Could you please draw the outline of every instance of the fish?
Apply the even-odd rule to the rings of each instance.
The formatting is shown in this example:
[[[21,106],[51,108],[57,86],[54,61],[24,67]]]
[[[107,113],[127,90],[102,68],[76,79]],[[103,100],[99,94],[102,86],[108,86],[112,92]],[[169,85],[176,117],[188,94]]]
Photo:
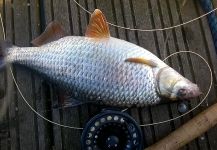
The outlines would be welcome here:
[[[52,22],[39,37],[32,41],[33,47],[20,47],[7,44],[1,44],[1,51],[5,51],[4,58],[5,62],[24,66],[40,74],[47,80],[64,89],[68,90],[73,98],[80,101],[92,101],[95,103],[114,106],[127,107],[131,107],[133,106],[140,107],[157,104],[161,102],[164,97],[171,101],[189,99],[197,97],[201,94],[199,87],[194,83],[184,77],[166,64],[155,55],[144,48],[130,42],[112,37],[109,30],[109,26],[105,17],[101,10],[97,9],[92,13],[85,35],[86,36],[70,36],[66,35],[58,23]]]

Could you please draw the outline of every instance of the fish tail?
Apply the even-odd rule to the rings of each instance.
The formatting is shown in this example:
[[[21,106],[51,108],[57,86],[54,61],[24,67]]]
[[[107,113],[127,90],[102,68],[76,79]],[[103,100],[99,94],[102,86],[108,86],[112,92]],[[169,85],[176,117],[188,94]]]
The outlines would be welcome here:
[[[1,41],[0,44],[0,70],[4,69],[6,65],[5,57],[7,56],[8,52],[10,49],[11,48],[13,47],[12,43],[7,41]]]
[[[13,46],[10,42],[4,41],[0,41],[0,71],[6,70],[7,75],[9,72],[9,68],[7,67],[8,65],[6,63],[6,59],[5,59],[8,54],[8,53],[11,49]],[[0,108],[0,123],[4,117],[6,113],[8,108],[11,101],[11,94],[9,94],[13,87],[13,83],[12,80],[7,80],[7,82],[5,83],[7,83],[6,87],[7,91],[5,93],[4,97],[6,97],[6,99],[1,103]],[[8,78],[7,76],[6,79]]]

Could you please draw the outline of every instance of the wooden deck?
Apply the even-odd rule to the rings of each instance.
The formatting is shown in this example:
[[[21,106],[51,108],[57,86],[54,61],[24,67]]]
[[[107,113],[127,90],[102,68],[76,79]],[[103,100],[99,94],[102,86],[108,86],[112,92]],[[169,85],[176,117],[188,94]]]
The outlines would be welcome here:
[[[208,106],[214,103],[217,96],[217,61],[210,31],[206,18],[172,30],[153,32],[142,32],[125,30],[113,27],[110,27],[112,36],[135,43],[151,51],[155,54],[162,58],[171,53],[182,50],[190,50],[201,54],[209,63],[213,70],[214,80],[214,84],[206,102],[194,112],[172,122],[142,128],[144,135],[144,142],[146,146],[151,145],[174,130]],[[62,23],[68,33],[72,35],[83,35],[90,16],[81,9],[71,0],[0,0],[0,10],[3,15],[4,23],[6,31],[6,38],[19,46],[29,46],[31,40],[39,35],[50,21],[56,20]],[[77,150],[81,149],[80,142],[81,131],[59,127],[46,122],[37,116],[30,110],[15,88],[11,92],[12,100],[7,115],[0,124],[0,150],[47,150],[51,149],[56,150]],[[96,8],[102,9],[109,21],[116,24],[133,28],[144,28],[142,29],[161,28],[184,22],[203,14],[203,12],[197,0],[188,0],[183,8],[182,5],[182,0],[79,0],[79,3],[92,12]],[[80,106],[76,108],[61,110],[51,109],[51,106],[58,103],[58,94],[53,86],[46,82],[40,77],[21,67],[14,66],[14,69],[17,81],[24,95],[31,105],[41,114],[54,121],[67,125],[83,127],[90,117],[100,111],[100,106],[91,105]],[[208,88],[209,79],[208,70],[203,61],[192,55],[182,55],[173,57],[169,64],[188,78],[198,83],[204,93]],[[144,108],[133,108],[128,111],[140,124],[162,121],[179,115],[177,108],[178,103],[164,104],[152,107]],[[211,130],[182,148],[184,150],[217,150],[217,127]],[[6,85],[5,74],[4,72],[0,74],[0,89],[4,90]],[[190,108],[194,107],[199,102],[193,101],[188,103]],[[213,0],[215,7],[217,7],[217,2]],[[168,43],[164,43],[168,36]],[[1,40],[3,37],[0,30]],[[1,98],[1,103],[5,98]]]

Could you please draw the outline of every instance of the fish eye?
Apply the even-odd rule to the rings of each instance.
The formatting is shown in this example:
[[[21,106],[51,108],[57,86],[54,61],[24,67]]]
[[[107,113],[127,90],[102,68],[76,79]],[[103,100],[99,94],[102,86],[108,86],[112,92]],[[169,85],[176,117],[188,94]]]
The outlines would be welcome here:
[[[178,98],[179,97],[183,97],[187,95],[187,90],[185,89],[179,89],[177,93]]]

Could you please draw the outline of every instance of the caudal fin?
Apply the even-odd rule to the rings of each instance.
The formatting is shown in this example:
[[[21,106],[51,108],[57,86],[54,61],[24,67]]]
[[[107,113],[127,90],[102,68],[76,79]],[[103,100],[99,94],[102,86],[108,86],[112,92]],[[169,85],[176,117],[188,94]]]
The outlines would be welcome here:
[[[0,71],[5,68],[5,65],[6,61],[5,63],[4,59],[6,56],[10,48],[13,47],[12,43],[7,41],[1,41],[0,44]]]
[[[5,58],[7,56],[8,52],[13,45],[9,42],[4,41],[0,41],[0,71],[1,71],[6,69],[6,73],[9,74],[10,72],[8,67],[7,66],[9,65],[6,65]],[[13,84],[11,79],[10,79],[5,83],[7,83],[6,88],[7,86],[7,90],[5,94],[5,98],[3,102],[1,103],[0,108],[0,120],[1,122],[4,117],[7,111],[9,105],[11,101],[11,94],[8,94],[12,91],[13,87]],[[7,77],[8,79],[8,76]]]

